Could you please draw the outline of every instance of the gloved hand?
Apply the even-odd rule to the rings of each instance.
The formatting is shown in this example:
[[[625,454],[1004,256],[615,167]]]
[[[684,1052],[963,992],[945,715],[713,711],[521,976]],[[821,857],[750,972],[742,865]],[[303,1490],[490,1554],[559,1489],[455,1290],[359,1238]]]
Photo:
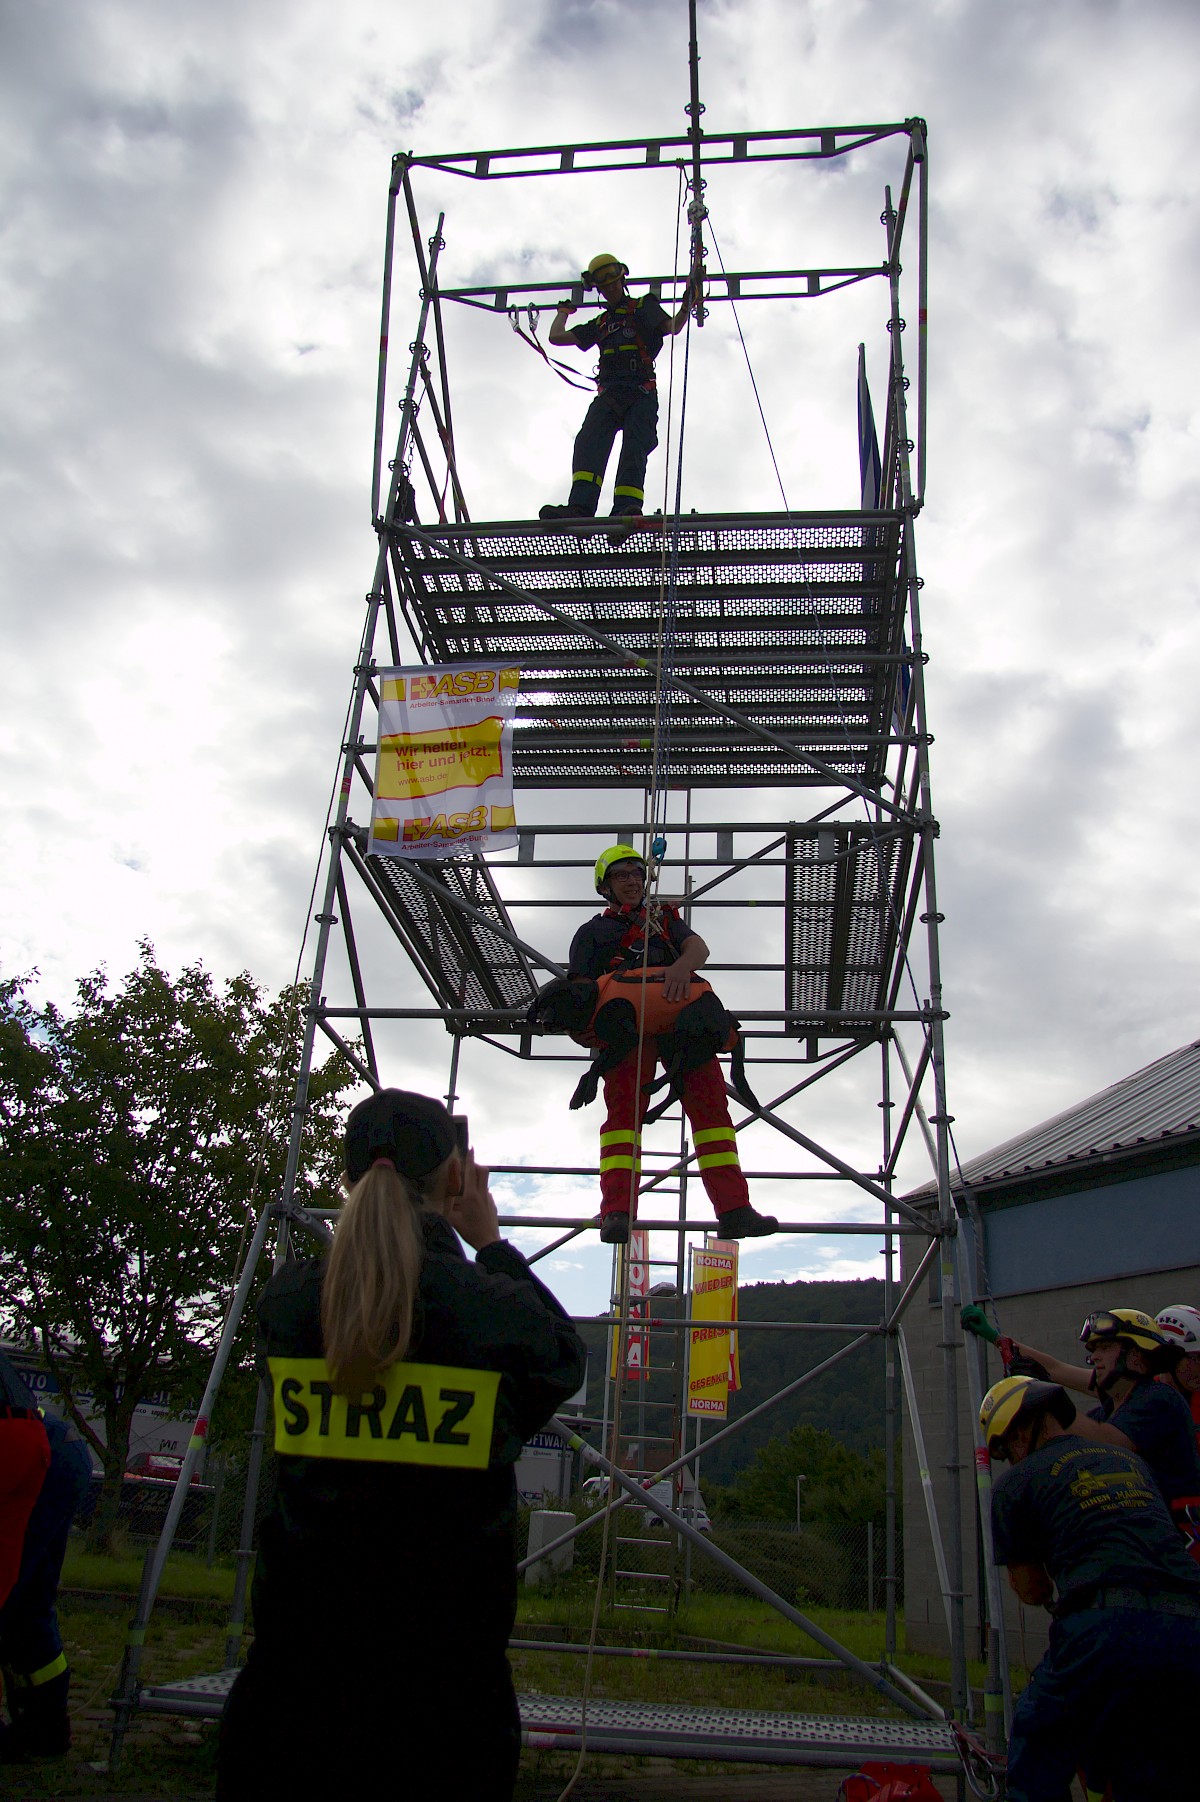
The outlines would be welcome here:
[[[1010,1376],[1024,1376],[1031,1377],[1044,1381],[1050,1381],[1049,1373],[1039,1361],[1018,1351],[1010,1359],[1007,1365],[1006,1374]]]
[[[960,1318],[963,1329],[981,1338],[990,1344],[997,1345],[1000,1341],[1000,1335],[981,1307],[975,1304],[967,1304],[961,1310]]]

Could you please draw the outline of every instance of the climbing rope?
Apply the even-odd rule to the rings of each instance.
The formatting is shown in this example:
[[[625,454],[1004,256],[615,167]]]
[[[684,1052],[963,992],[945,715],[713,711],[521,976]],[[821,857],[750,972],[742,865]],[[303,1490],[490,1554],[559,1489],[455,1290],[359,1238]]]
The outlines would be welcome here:
[[[658,874],[666,850],[665,819],[659,816],[659,795],[665,808],[667,759],[663,747],[670,739],[663,726],[665,681],[671,665],[669,648],[674,631],[674,600],[677,578],[682,457],[691,319],[689,310],[685,342],[677,457],[676,498],[669,572],[664,539],[660,560],[656,623],[655,681],[650,792],[648,798],[646,832],[650,842],[643,899],[645,918],[641,965],[642,983],[648,979],[650,938],[662,913],[657,901]],[[629,1277],[632,1260],[632,1236],[640,1168],[641,1130],[634,1137],[635,1154],[630,1172],[629,1201],[630,1238],[618,1259],[619,1278],[615,1300],[618,1312],[614,1377],[607,1371],[605,1381],[614,1381],[614,1405],[607,1455],[613,1465],[620,1467],[622,1401],[627,1369],[629,1333]],[[602,1526],[602,1538],[582,1685],[580,1743],[574,1770],[556,1802],[567,1802],[582,1772],[587,1752],[587,1719],[617,1486],[611,1478]],[[669,488],[675,369],[673,333],[668,360],[667,433],[664,460],[664,515]],[[645,1006],[639,1012],[636,1058],[635,1107],[640,1093],[646,1048]],[[680,232],[685,186],[681,169],[676,214],[674,277],[678,281]]]

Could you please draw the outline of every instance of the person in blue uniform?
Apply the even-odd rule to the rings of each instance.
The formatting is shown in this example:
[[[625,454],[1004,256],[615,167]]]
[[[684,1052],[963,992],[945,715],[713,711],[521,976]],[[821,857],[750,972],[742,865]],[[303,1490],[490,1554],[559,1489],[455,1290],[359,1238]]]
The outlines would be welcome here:
[[[681,307],[670,317],[652,294],[633,299],[624,284],[629,268],[610,253],[601,253],[590,262],[585,277],[604,297],[605,311],[581,325],[568,328],[566,321],[576,309],[569,301],[559,306],[548,335],[551,345],[587,350],[598,347],[597,395],[591,404],[574,444],[572,484],[567,504],[548,503],[539,510],[541,519],[592,518],[597,513],[606,466],[618,432],[622,441],[613,491],[612,516],[641,515],[645,510],[645,474],[649,456],[657,444],[658,401],[654,364],[666,338],[682,330],[697,295],[691,282]]]
[[[506,1650],[516,1610],[516,1460],[523,1444],[581,1384],[586,1352],[567,1316],[516,1249],[502,1240],[487,1181],[441,1103],[418,1094],[384,1089],[352,1110],[345,1137],[347,1198],[328,1257],[283,1265],[269,1281],[259,1305],[260,1359],[273,1391],[277,1490],[262,1527],[253,1594],[254,1641],[227,1703],[219,1740],[217,1797],[223,1802],[381,1796],[425,1802],[508,1802],[515,1780],[521,1732]],[[476,1251],[467,1261],[456,1232]]]
[[[1135,1450],[1147,1463],[1180,1531],[1196,1556],[1200,1554],[1195,1523],[1200,1506],[1200,1458],[1189,1404],[1175,1387],[1156,1380],[1178,1362],[1182,1350],[1151,1316],[1138,1309],[1120,1307],[1093,1311],[1085,1320],[1078,1334],[1089,1358],[1086,1367],[1072,1366],[1023,1344],[1016,1344],[1017,1354],[1036,1363],[1052,1382],[1099,1398],[1097,1405],[1078,1420],[1075,1431],[1093,1441]]]
[[[42,1418],[49,1449],[49,1463],[25,1530],[17,1579],[0,1612],[0,1658],[10,1722],[0,1733],[0,1764],[65,1756],[72,1743],[68,1708],[70,1673],[57,1620],[56,1601],[70,1527],[90,1488],[92,1460],[75,1426],[47,1412]]]
[[[1128,1448],[1081,1437],[1074,1405],[1060,1385],[1020,1376],[1003,1378],[984,1396],[979,1419],[992,1460],[1010,1465],[993,1484],[992,1519],[996,1561],[1008,1567],[1010,1584],[1024,1605],[1049,1607],[1053,1617],[1048,1649],[1015,1706],[1008,1753],[1006,1794],[1010,1802],[1070,1802],[1075,1770],[1104,1771],[1117,1802],[1172,1795],[1193,1763],[1192,1716],[1200,1683],[1200,1571],[1187,1556],[1145,1462]]]

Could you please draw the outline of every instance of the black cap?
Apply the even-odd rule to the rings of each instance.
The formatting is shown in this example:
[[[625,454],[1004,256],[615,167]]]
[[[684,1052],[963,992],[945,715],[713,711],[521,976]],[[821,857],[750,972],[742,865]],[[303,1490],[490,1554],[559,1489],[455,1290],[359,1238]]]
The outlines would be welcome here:
[[[345,1131],[345,1168],[352,1182],[357,1182],[378,1157],[391,1157],[400,1174],[418,1180],[438,1168],[457,1147],[457,1133],[450,1113],[439,1101],[421,1094],[384,1088],[352,1109]]]

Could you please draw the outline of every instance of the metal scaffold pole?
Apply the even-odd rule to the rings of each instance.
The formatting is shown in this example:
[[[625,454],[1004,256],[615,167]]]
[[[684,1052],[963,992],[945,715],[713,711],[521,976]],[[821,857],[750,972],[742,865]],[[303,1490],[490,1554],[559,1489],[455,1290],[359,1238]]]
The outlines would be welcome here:
[[[564,1123],[526,1142],[519,1084],[544,1096],[578,1077],[588,1041],[542,1031],[537,1005],[544,975],[562,975],[579,882],[601,843],[643,844],[672,897],[714,950],[704,972],[739,1011],[727,1123],[698,1130],[675,1094],[630,1171],[630,1213],[676,1296],[668,1306],[629,1291],[629,1255],[618,1260],[610,1306],[595,1318],[607,1342],[597,1449],[566,1420],[551,1428],[608,1480],[608,1499],[518,1566],[548,1561],[591,1532],[615,1553],[611,1578],[602,1552],[589,1643],[582,1697],[521,1697],[525,1737],[562,1747],[848,1767],[896,1752],[945,1774],[963,1771],[968,1718],[959,1411],[958,1294],[972,1290],[968,1240],[953,1200],[926,686],[914,527],[925,493],[928,170],[924,121],[722,133],[702,129],[696,0],[689,0],[687,134],[669,138],[394,157],[388,193],[371,483],[376,552],[338,761],[281,1197],[261,1217],[237,1292],[244,1308],[274,1220],[274,1264],[289,1256],[301,1171],[318,1030],[364,1086],[434,1086],[441,1030],[450,1034],[446,1103],[506,1136],[492,1170],[513,1187],[501,1225],[539,1234],[533,1264],[594,1232],[599,1162]],[[425,204],[457,183],[530,183],[594,174],[677,186],[677,268],[629,279],[679,303],[686,215],[689,304],[700,327],[712,306],[779,301],[826,305],[870,282],[887,288],[888,384],[881,481],[872,500],[840,509],[704,513],[687,506],[679,444],[670,543],[641,519],[625,535],[585,532],[577,519],[472,519],[462,485],[475,457],[448,379],[458,322],[551,306],[565,285],[445,247],[446,206]],[[851,1594],[885,1598],[879,1660],[860,1658],[780,1586],[697,1527],[699,1459],[714,1482],[738,1437],[791,1426],[810,1390],[859,1359],[882,1360],[883,1527],[855,1550]],[[612,1721],[589,1691],[592,1658],[630,1652],[599,1637],[603,1598],[669,1619],[712,1567],[821,1648],[727,1650],[730,1663],[850,1672],[878,1705],[870,1719],[756,1715],[715,1732],[684,1709],[672,1742],[649,1699]],[[822,1257],[822,1239],[882,1248],[883,1282],[852,1320],[739,1320],[746,1362],[790,1339],[790,1359],[753,1399],[690,1429],[684,1372],[689,1332],[711,1331],[689,1296],[689,1255],[720,1226],[707,1210],[719,1163],[733,1163],[782,1216],[777,1245]],[[516,847],[421,852],[380,835],[374,727],[392,699],[375,656],[383,621],[391,667],[515,669],[516,723],[502,751],[512,775]],[[896,208],[886,188],[886,258],[858,265],[772,250],[769,267],[705,271],[708,175],[774,167],[793,176],[859,155],[882,162],[905,152]],[[260,1459],[273,1455],[267,1390],[255,1411],[236,1596],[221,1674],[158,1686],[143,1682],[140,1650],[170,1538],[148,1560],[117,1704],[114,1751],[139,1707],[215,1714],[236,1669],[254,1541]],[[908,1403],[950,1652],[948,1710],[901,1670],[900,1435]],[[406,372],[393,377],[400,418],[394,459],[384,456],[401,206],[420,292]],[[620,1548],[640,1543],[615,1515],[631,1502],[666,1531],[664,1568]],[[909,441],[901,302],[917,289],[916,442]],[[1000,1749],[1003,1638],[993,1631],[987,1704],[989,1746]],[[630,1336],[654,1350],[661,1392],[626,1371]],[[923,1354],[924,1291],[939,1284],[939,1353]],[[906,1158],[926,1149],[937,1198],[909,1192]],[[664,1658],[715,1664],[726,1650],[664,1647]],[[421,523],[410,477],[429,486],[437,518]],[[900,253],[909,214],[917,270],[904,280]],[[999,1621],[994,1562],[988,1564],[988,1620]],[[929,1393],[940,1396],[942,1423],[919,1415]],[[682,437],[689,364],[685,353],[677,413]]]

